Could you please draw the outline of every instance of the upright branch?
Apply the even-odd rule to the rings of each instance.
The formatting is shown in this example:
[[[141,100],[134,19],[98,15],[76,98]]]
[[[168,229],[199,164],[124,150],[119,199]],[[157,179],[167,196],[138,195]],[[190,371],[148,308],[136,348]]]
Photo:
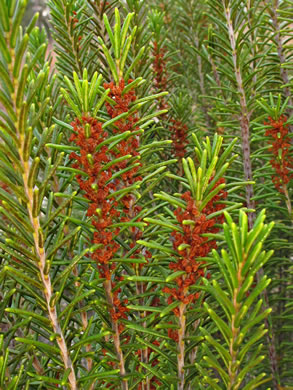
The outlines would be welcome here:
[[[160,12],[154,12],[150,16],[151,25],[154,33],[154,38],[152,51],[153,59],[153,67],[154,78],[153,85],[156,92],[159,93],[172,88],[172,84],[170,80],[170,76],[168,70],[168,52],[165,40],[166,31],[164,29],[164,15]],[[174,158],[178,158],[179,174],[181,176],[183,172],[181,159],[185,156],[187,150],[186,148],[188,144],[187,138],[188,136],[188,127],[184,121],[183,116],[184,111],[181,104],[181,111],[179,116],[175,109],[170,109],[178,103],[174,97],[173,101],[171,103],[163,96],[158,99],[158,108],[161,110],[170,110],[168,114],[164,114],[161,118],[164,122],[164,125],[168,127],[169,136],[173,141],[172,146]],[[182,96],[180,96],[178,100],[182,103]],[[189,106],[185,107],[185,113],[189,108]],[[190,103],[187,99],[183,104]]]
[[[229,0],[228,2],[223,0],[224,13],[225,15],[232,54],[233,63],[237,86],[240,99],[240,106],[241,110],[240,117],[240,123],[242,144],[244,171],[245,180],[250,181],[253,179],[252,168],[250,144],[250,114],[247,105],[247,101],[242,76],[239,59],[237,54],[236,39]],[[254,193],[252,184],[246,184],[246,201],[248,209],[255,209],[255,203],[253,199]],[[253,222],[255,218],[255,214],[253,212],[249,214],[249,227],[253,227]]]
[[[193,199],[190,192],[183,193],[182,198],[187,205],[183,208],[179,207],[175,212],[176,219],[181,229],[172,233],[173,239],[173,247],[179,256],[177,263],[169,263],[169,268],[174,272],[182,271],[183,275],[176,278],[177,288],[164,287],[163,292],[170,294],[168,301],[169,306],[174,302],[179,302],[179,307],[174,309],[174,313],[178,317],[179,325],[178,335],[175,335],[175,341],[178,341],[178,375],[179,379],[178,390],[183,390],[185,385],[185,360],[185,350],[186,324],[186,309],[187,305],[194,304],[199,297],[199,293],[190,293],[189,288],[197,283],[198,280],[204,276],[205,261],[200,260],[209,254],[212,248],[216,248],[216,241],[210,240],[204,235],[208,233],[217,233],[220,229],[214,226],[221,223],[224,216],[220,215],[210,219],[208,216],[225,208],[225,203],[216,203],[227,198],[227,193],[219,186],[224,183],[224,179],[220,179],[211,190],[218,192],[207,204],[201,211],[200,209],[199,202]]]
[[[145,81],[141,77],[133,80],[130,77],[134,62],[126,69],[128,51],[136,30],[135,26],[130,34],[128,31],[133,14],[128,14],[121,29],[119,11],[115,9],[115,22],[114,33],[105,14],[104,21],[112,45],[109,49],[100,38],[99,40],[103,53],[111,71],[112,81],[100,87],[102,76],[93,75],[89,88],[86,68],[83,73],[83,80],[79,80],[77,73],[73,74],[75,89],[67,77],[65,81],[72,96],[66,90],[61,91],[77,117],[72,123],[73,133],[69,139],[77,145],[77,152],[72,152],[70,158],[73,162],[72,168],[77,171],[76,179],[88,203],[87,215],[93,228],[92,242],[93,246],[91,258],[95,263],[102,279],[113,335],[113,345],[124,390],[129,386],[122,343],[128,341],[121,334],[125,327],[122,320],[128,319],[128,299],[123,299],[123,289],[116,284],[123,283],[124,278],[121,274],[119,258],[127,258],[129,250],[131,254],[129,260],[133,259],[133,269],[136,269],[138,255],[142,264],[152,255],[146,249],[141,254],[141,248],[137,248],[137,242],[142,236],[141,230],[146,224],[141,221],[141,207],[137,203],[139,196],[137,191],[142,180],[139,171],[142,166],[140,152],[140,137],[143,132],[139,124],[158,114],[146,115],[146,119],[139,117],[138,110],[144,100],[150,102],[156,98],[151,96],[138,100],[134,89]],[[107,109],[103,116],[110,118],[103,123],[100,117],[96,118],[97,113],[103,106]],[[138,61],[144,50],[140,50],[135,61]],[[142,358],[147,361],[147,351]],[[122,240],[127,244],[121,245]]]
[[[24,145],[25,140],[17,130],[17,134],[20,140],[19,151],[20,162],[23,169],[22,175],[24,188],[27,199],[27,209],[33,230],[34,246],[35,253],[38,259],[38,264],[40,275],[44,288],[44,294],[47,305],[48,313],[54,333],[57,335],[56,340],[59,346],[61,355],[65,369],[70,369],[69,380],[71,389],[73,390],[77,389],[76,379],[74,370],[63,332],[59,323],[56,307],[53,298],[53,293],[50,275],[46,272],[47,266],[47,259],[44,247],[44,239],[42,229],[40,222],[39,216],[35,214],[34,191],[29,180],[30,172],[32,168],[26,158],[25,143]],[[17,123],[15,123],[17,129]]]
[[[74,131],[70,139],[80,147],[80,155],[73,152],[70,157],[76,161],[72,166],[85,174],[77,176],[77,180],[89,203],[87,214],[94,228],[93,238],[92,242],[96,247],[91,256],[97,265],[101,278],[106,279],[103,283],[107,302],[109,308],[113,334],[113,342],[119,364],[120,373],[123,378],[126,374],[124,358],[121,346],[120,336],[123,327],[119,320],[125,317],[128,310],[125,306],[128,302],[126,298],[122,301],[119,297],[120,289],[113,290],[116,284],[115,279],[118,281],[115,271],[117,266],[113,260],[120,247],[115,238],[120,232],[120,228],[115,226],[121,217],[126,220],[132,206],[131,204],[132,196],[124,189],[138,181],[140,177],[135,177],[138,167],[128,165],[130,157],[130,150],[135,153],[133,147],[137,148],[138,142],[135,137],[130,137],[126,140],[121,140],[113,150],[102,142],[108,138],[108,133],[102,128],[102,123],[91,117],[85,115],[80,122],[78,118],[72,123]],[[115,192],[123,193],[118,202],[115,197]],[[123,389],[128,389],[127,379],[122,381]],[[132,93],[125,95],[125,99],[131,102]],[[125,173],[121,177],[119,173],[122,169]],[[130,129],[134,126],[127,121]],[[125,130],[127,136],[131,132]]]
[[[155,89],[157,93],[168,90],[168,75],[166,67],[167,61],[165,57],[167,51],[161,46],[159,42],[155,41],[154,40],[152,52],[153,58],[154,84]],[[159,98],[159,109],[168,109],[169,107],[165,97]]]
[[[51,18],[52,34],[55,40],[56,66],[69,77],[72,77],[73,71],[76,71],[79,76],[82,77],[83,67],[83,63],[87,55],[89,42],[88,38],[84,36],[84,30],[82,26],[84,24],[85,18],[82,12],[82,8],[77,8],[73,3],[69,3],[64,0],[60,0],[56,1],[49,1],[48,4],[51,10]]]
[[[268,10],[272,19],[272,25],[274,29],[274,39],[276,43],[280,67],[280,72],[281,78],[283,82],[283,92],[285,97],[288,98],[288,103],[289,107],[288,112],[289,117],[293,115],[293,100],[291,95],[290,84],[290,80],[287,67],[285,66],[287,61],[286,58],[285,41],[282,34],[281,27],[279,20],[279,16],[278,14],[280,5],[281,5],[279,0],[272,0],[272,6],[268,8]],[[293,125],[289,125],[290,132],[293,133]],[[290,34],[289,28],[287,33]]]
[[[215,266],[224,277],[222,282],[215,279],[211,281],[204,280],[204,289],[216,299],[222,310],[221,314],[213,309],[209,303],[205,302],[204,305],[220,336],[214,337],[217,332],[210,333],[208,329],[201,328],[206,340],[205,355],[203,359],[209,367],[217,371],[217,375],[209,375],[205,369],[196,364],[203,376],[203,381],[215,388],[220,388],[221,383],[228,390],[239,390],[244,384],[249,389],[257,388],[269,380],[264,372],[251,376],[247,375],[251,368],[259,364],[264,360],[265,356],[260,354],[262,344],[258,343],[268,331],[262,321],[270,314],[271,309],[262,310],[262,299],[258,299],[261,292],[267,287],[271,280],[264,276],[260,278],[258,284],[253,284],[254,278],[260,267],[269,260],[274,251],[267,252],[262,249],[263,243],[275,223],[264,224],[265,215],[263,211],[258,217],[252,229],[248,230],[248,219],[244,211],[239,212],[239,226],[235,224],[229,214],[225,212],[226,222],[223,227],[228,249],[221,249],[221,257],[214,249],[213,254]],[[253,356],[252,360],[244,358],[249,354]],[[253,349],[254,343],[258,346]]]
[[[222,138],[216,135],[212,146],[208,137],[203,149],[194,134],[197,158],[199,162],[197,168],[191,158],[182,161],[187,186],[189,189],[180,196],[172,197],[163,192],[155,194],[156,198],[169,202],[172,206],[176,206],[174,213],[174,218],[169,221],[167,225],[172,229],[170,242],[172,243],[173,252],[172,261],[168,263],[171,273],[166,279],[168,285],[161,290],[169,295],[167,300],[169,313],[172,309],[179,327],[178,331],[169,328],[168,335],[177,343],[178,390],[183,390],[187,384],[185,371],[188,364],[185,346],[187,334],[188,313],[197,307],[201,294],[196,289],[205,275],[206,259],[211,250],[217,247],[216,239],[210,238],[219,232],[223,217],[223,211],[226,207],[225,201],[227,197],[223,175],[230,164],[226,161],[233,147],[234,141],[223,158],[219,160],[219,154],[222,142]],[[166,222],[147,218],[145,221],[164,226]],[[238,207],[237,203],[232,207]]]
[[[45,239],[40,218],[40,206],[41,198],[39,195],[39,190],[36,186],[36,181],[38,174],[40,161],[40,157],[31,158],[30,153],[32,150],[32,138],[33,128],[29,126],[28,114],[32,105],[32,101],[34,96],[32,92],[36,92],[36,88],[40,87],[48,75],[48,69],[40,72],[37,76],[35,83],[31,83],[31,89],[27,95],[24,85],[29,81],[29,70],[30,63],[21,66],[22,58],[25,52],[28,42],[28,34],[22,37],[19,29],[19,25],[26,6],[26,1],[20,1],[17,5],[14,3],[15,10],[14,23],[10,31],[9,24],[5,32],[5,39],[9,55],[7,63],[8,75],[11,87],[10,92],[10,102],[11,106],[6,107],[8,115],[13,119],[13,127],[15,130],[15,145],[17,149],[19,163],[13,168],[20,173],[22,180],[22,184],[25,196],[25,205],[28,215],[30,223],[30,228],[33,238],[33,248],[37,263],[40,278],[47,307],[48,315],[53,332],[56,334],[56,340],[59,347],[60,353],[65,369],[70,371],[68,379],[72,390],[77,389],[77,383],[74,369],[66,343],[65,337],[59,322],[49,270],[48,264],[49,260],[47,257],[45,247]],[[21,43],[21,51],[15,51],[17,38]],[[4,14],[7,10],[3,9],[3,10]],[[4,9],[7,6],[3,4]]]

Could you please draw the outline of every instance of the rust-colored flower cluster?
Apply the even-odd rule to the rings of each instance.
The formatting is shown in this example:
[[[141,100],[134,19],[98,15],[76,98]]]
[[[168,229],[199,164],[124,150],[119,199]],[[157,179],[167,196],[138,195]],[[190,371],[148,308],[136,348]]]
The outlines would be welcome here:
[[[173,271],[184,271],[187,273],[176,279],[177,287],[172,288],[166,287],[163,291],[169,294],[168,305],[177,300],[185,304],[193,303],[199,298],[199,293],[190,294],[188,290],[190,286],[194,285],[200,278],[204,276],[204,269],[205,261],[200,259],[207,256],[212,249],[217,247],[215,240],[211,240],[201,235],[207,233],[216,233],[220,230],[215,224],[223,224],[223,214],[210,219],[206,218],[211,214],[225,208],[225,204],[217,202],[226,200],[227,194],[224,190],[220,190],[218,194],[209,202],[200,213],[189,191],[184,193],[182,196],[186,203],[186,209],[178,208],[175,211],[176,218],[183,231],[183,232],[176,231],[172,232],[173,240],[173,247],[179,255],[178,261],[169,264],[169,268]],[[223,178],[216,183],[215,188],[224,182]],[[177,316],[179,313],[178,309],[175,309],[174,312]],[[188,224],[185,224],[187,220]]]
[[[136,100],[135,90],[131,90],[127,93],[122,94],[125,87],[125,81],[122,79],[117,87],[113,82],[104,85],[104,89],[110,88],[110,92],[109,97],[113,99],[117,103],[113,106],[107,102],[106,104],[106,108],[109,115],[113,119],[120,115],[129,111],[130,109],[130,104]],[[137,150],[139,146],[139,136],[133,136],[125,140],[120,141],[116,148],[112,153],[115,158],[121,157],[130,154],[133,156],[138,156],[139,154]],[[135,125],[138,120],[136,113],[133,113],[126,118],[117,120],[114,124],[115,128],[113,130],[114,133],[119,134],[129,131],[135,131],[140,129]],[[136,175],[139,168],[138,165],[120,176],[124,185],[130,185],[137,181],[141,181],[142,177]],[[126,195],[123,199],[123,203],[126,209],[124,213],[129,214],[129,204],[130,198]],[[127,161],[123,161],[120,167],[121,170],[127,167]],[[130,79],[129,83],[133,81]]]
[[[164,48],[160,47],[157,42],[154,42],[153,51],[153,56],[154,60],[153,65],[153,69],[155,74],[154,81],[154,86],[157,92],[163,92],[167,90],[168,84],[168,78],[167,71],[166,67],[167,61],[165,57],[165,52]],[[159,106],[160,110],[168,109],[169,107],[167,102],[164,97],[161,97],[159,101]]]
[[[80,147],[80,155],[74,152],[70,154],[70,158],[75,160],[73,167],[82,171],[88,175],[85,179],[82,174],[75,176],[78,182],[80,187],[84,192],[84,196],[90,201],[87,216],[92,217],[91,222],[95,229],[93,237],[93,244],[100,244],[103,246],[92,253],[92,258],[95,260],[102,277],[111,280],[111,275],[110,270],[116,266],[113,263],[109,268],[109,260],[113,258],[120,246],[114,240],[114,236],[119,234],[119,228],[109,229],[114,220],[120,216],[120,211],[118,211],[118,203],[110,195],[116,190],[118,183],[111,180],[113,173],[119,170],[119,163],[111,166],[111,171],[102,169],[113,157],[113,152],[105,145],[99,148],[99,146],[108,135],[108,133],[102,129],[102,124],[95,119],[90,117],[83,117],[82,120],[76,119],[72,124],[74,132],[69,139]],[[86,134],[86,128],[88,124],[90,135]]]
[[[165,54],[167,53],[164,48],[159,46],[157,42],[154,42],[153,53],[154,60],[153,65],[153,69],[155,74],[154,83],[155,88],[158,93],[161,92],[167,91],[168,87],[168,74],[166,66],[167,62]],[[169,129],[173,143],[175,157],[182,158],[185,156],[186,152],[188,128],[183,122],[179,120],[171,119],[169,125]],[[169,109],[168,103],[164,97],[159,98],[159,109],[162,110]],[[164,115],[160,118],[166,119],[166,114]]]
[[[276,174],[272,176],[272,180],[276,188],[280,193],[284,193],[284,188],[289,182],[293,177],[293,158],[289,155],[290,151],[289,130],[288,125],[284,124],[287,122],[287,117],[282,114],[278,120],[274,120],[270,117],[268,118],[268,122],[265,122],[266,125],[270,125],[272,127],[266,131],[265,136],[273,138],[270,141],[271,146],[269,150],[273,153],[274,157],[270,161],[270,162],[276,173]]]
[[[188,133],[188,129],[187,125],[183,124],[182,121],[171,119],[171,124],[169,127],[169,129],[171,133],[171,138],[173,142],[173,146],[175,151],[175,156],[178,158],[183,158],[186,154],[186,147],[188,143],[187,138]]]
[[[85,115],[82,120],[76,119],[72,124],[74,132],[69,139],[80,147],[80,153],[71,152],[70,159],[75,160],[73,167],[82,171],[85,175],[80,174],[76,176],[78,183],[89,203],[87,214],[91,219],[91,223],[95,229],[92,244],[98,244],[99,248],[94,251],[91,256],[96,263],[102,278],[111,280],[113,272],[116,267],[115,262],[111,261],[121,246],[114,239],[120,232],[120,227],[112,228],[113,223],[130,221],[142,209],[135,204],[135,197],[130,194],[123,195],[117,201],[113,194],[142,179],[137,174],[138,166],[128,166],[128,159],[117,159],[128,155],[137,156],[139,144],[138,136],[134,135],[125,140],[120,141],[115,147],[111,148],[107,145],[100,145],[110,135],[102,128],[102,124],[94,118]],[[105,84],[105,88],[110,88],[110,97],[115,101],[116,105],[106,104],[107,111],[112,119],[121,114],[129,111],[131,103],[137,99],[133,90],[123,93],[126,84],[122,79],[117,87],[113,83]],[[117,120],[114,124],[114,133],[139,130],[136,124],[138,120],[136,112],[126,118]],[[115,322],[121,317],[126,318],[126,300],[122,303],[119,298],[120,289],[116,289],[113,293],[113,306],[111,313],[112,318]],[[140,238],[140,231],[135,231],[133,235],[134,241]],[[123,170],[125,171],[121,175],[117,174]],[[112,289],[114,286],[114,281],[112,281]]]
[[[114,321],[118,321],[121,318],[127,319],[127,315],[126,314],[129,310],[124,306],[128,304],[128,299],[124,299],[122,305],[121,299],[120,301],[119,295],[121,292],[121,288],[116,288],[115,290],[116,283],[112,281],[112,285],[113,291],[112,293],[113,297],[113,306],[114,307],[110,308],[110,312],[111,316]],[[124,330],[123,329],[123,327],[121,323],[120,326],[121,324],[120,331]],[[119,281],[123,280],[123,277],[119,277]]]
[[[179,341],[179,339],[178,330],[170,328],[168,330],[168,337],[169,337],[175,341],[177,344]]]
[[[125,81],[122,79],[117,87],[113,82],[104,85],[105,89],[110,88],[110,92],[109,96],[117,103],[113,106],[107,102],[106,105],[107,111],[111,118],[114,118],[129,111],[131,103],[135,102],[136,98],[135,91],[131,90],[126,93],[124,92],[125,86]],[[141,206],[135,204],[136,200],[132,194],[126,195],[121,199],[124,208],[123,211],[123,215],[120,219],[120,222],[128,222],[135,218],[135,222],[140,222],[141,218],[136,217],[141,210]],[[117,146],[116,158],[125,155],[130,154],[133,156],[139,156],[138,150],[139,144],[139,136],[135,134],[135,136],[128,138],[127,141],[121,141]],[[122,133],[128,131],[136,131],[140,129],[136,124],[138,120],[137,112],[134,112],[126,118],[115,121],[114,125],[116,126],[115,133]],[[142,163],[121,175],[125,188],[137,181],[142,180],[142,177],[137,175],[137,172]],[[131,249],[136,245],[136,241],[142,237],[142,232],[138,229],[134,227],[131,227],[131,241],[129,245]],[[146,250],[144,252],[146,258],[151,258],[151,253]],[[134,257],[139,251],[138,249],[131,257]],[[129,79],[128,83],[130,83],[134,80]]]

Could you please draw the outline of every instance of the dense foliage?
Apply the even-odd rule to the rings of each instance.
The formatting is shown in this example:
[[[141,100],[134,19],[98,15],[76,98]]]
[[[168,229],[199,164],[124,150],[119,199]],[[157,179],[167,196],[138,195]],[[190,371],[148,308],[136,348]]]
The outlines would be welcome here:
[[[293,112],[292,87],[292,1],[187,0],[48,0],[49,20],[41,16],[46,28],[39,28],[38,13],[28,22],[27,0],[0,0],[0,313],[0,389],[121,389],[125,390],[258,389],[293,390],[292,204],[293,160],[292,150]]]

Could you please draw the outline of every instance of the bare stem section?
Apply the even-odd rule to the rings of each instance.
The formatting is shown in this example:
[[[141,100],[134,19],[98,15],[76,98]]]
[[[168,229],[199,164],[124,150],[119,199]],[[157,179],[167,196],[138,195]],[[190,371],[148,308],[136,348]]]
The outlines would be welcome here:
[[[289,216],[291,219],[293,223],[292,205],[290,196],[288,190],[287,185],[283,185],[283,189],[286,200],[285,200]]]
[[[87,312],[84,311],[81,311],[81,317],[82,325],[84,333],[87,329],[88,325],[88,319]],[[87,357],[86,362],[87,360],[87,366],[88,372],[90,372],[92,368],[93,362],[91,357]],[[78,277],[78,270],[76,265],[73,269],[73,272],[74,276]],[[91,352],[91,344],[88,344],[84,347],[86,348],[86,352],[89,353]],[[76,281],[75,284],[77,288],[79,288],[81,283],[78,281]],[[79,302],[80,311],[81,310],[82,310],[82,302]],[[94,383],[91,387],[91,390],[95,389],[94,388]]]
[[[140,350],[141,359],[141,362],[148,364],[149,357],[148,354],[148,347],[146,347]],[[141,390],[150,390],[150,377],[147,374],[146,377],[142,382],[141,385]],[[140,283],[136,282],[136,291],[137,295],[141,295],[144,294],[145,289],[144,284],[143,282]],[[143,320],[146,316],[148,312],[145,311],[140,314],[140,316]],[[139,302],[142,307],[145,303],[143,298],[140,298]],[[143,321],[143,327],[147,329],[147,325],[146,321]]]
[[[231,10],[229,6],[225,7],[225,2],[223,2],[224,7],[225,11],[225,16],[227,24],[230,43],[232,51],[232,56],[237,86],[240,98],[240,105],[241,109],[240,118],[241,133],[243,154],[244,166],[244,175],[246,181],[251,181],[253,177],[252,173],[251,154],[250,147],[249,114],[246,97],[245,90],[244,91],[242,76],[237,55],[236,44],[236,38],[232,19]],[[254,195],[253,186],[249,183],[246,187],[246,197],[247,207],[251,209],[255,209],[255,204],[252,199]],[[250,229],[252,228],[255,217],[255,213],[249,213],[248,216]]]
[[[234,293],[233,300],[233,304],[235,313],[232,316],[231,327],[232,333],[232,337],[230,341],[229,349],[231,358],[228,369],[229,381],[227,388],[227,390],[233,390],[231,389],[237,390],[241,384],[236,384],[237,375],[239,370],[239,362],[237,362],[238,350],[239,349],[235,347],[237,338],[239,337],[240,328],[236,326],[235,322],[235,318],[239,315],[240,305],[237,301],[237,296],[242,286],[243,281],[241,276],[241,272],[243,264],[242,262],[238,274],[238,282],[239,284],[237,289]]]
[[[123,353],[121,348],[120,337],[119,329],[118,325],[118,321],[111,319],[112,325],[112,329],[114,333],[113,338],[114,345],[116,353],[117,358],[119,362],[119,366],[120,372],[121,377],[124,377],[126,373]],[[106,295],[106,298],[108,303],[111,308],[114,308],[115,306],[113,301],[112,286],[111,280],[106,280],[104,283],[104,287]],[[124,390],[128,390],[128,381],[127,379],[123,379],[122,384],[122,389]]]
[[[178,368],[178,376],[179,380],[178,385],[178,390],[184,390],[185,380],[185,372],[184,368],[185,360],[184,362],[185,346],[185,341],[184,341],[186,329],[186,320],[185,313],[186,305],[187,304],[181,303],[179,307],[179,324],[180,328],[178,331],[178,352],[179,352],[177,356]]]

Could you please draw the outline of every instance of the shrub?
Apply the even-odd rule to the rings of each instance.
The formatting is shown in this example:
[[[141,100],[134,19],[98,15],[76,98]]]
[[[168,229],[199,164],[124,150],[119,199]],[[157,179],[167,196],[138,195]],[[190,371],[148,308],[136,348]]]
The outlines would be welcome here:
[[[38,14],[26,25],[27,0],[1,0],[0,25],[0,213],[1,286],[0,389],[179,389],[290,389],[292,385],[292,208],[291,204],[293,159],[292,155],[291,38],[290,1],[244,2],[236,0],[158,2],[154,1],[49,0],[50,18],[50,42],[46,31],[36,26]]]

